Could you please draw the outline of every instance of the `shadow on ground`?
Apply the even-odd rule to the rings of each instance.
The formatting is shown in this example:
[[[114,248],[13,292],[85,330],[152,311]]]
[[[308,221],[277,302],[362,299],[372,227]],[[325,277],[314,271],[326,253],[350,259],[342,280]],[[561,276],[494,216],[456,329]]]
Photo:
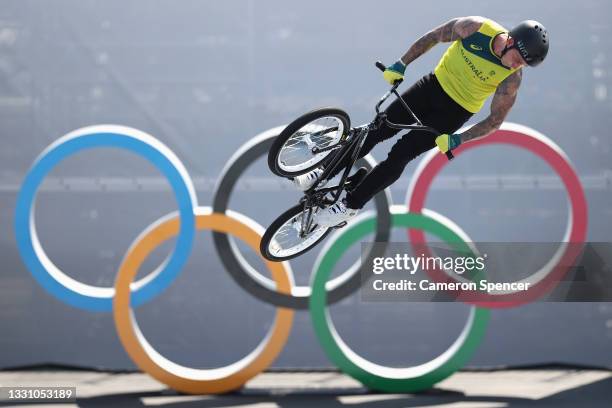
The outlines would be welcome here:
[[[466,395],[441,389],[434,389],[424,393],[414,394],[389,394],[362,392],[357,392],[353,389],[347,390],[326,390],[322,393],[318,392],[300,392],[277,395],[260,391],[238,392],[214,396],[192,396],[177,394],[170,390],[158,392],[127,393],[88,398],[78,398],[77,405],[83,408],[115,406],[129,408],[151,406],[158,406],[166,408],[223,407],[257,406],[262,408],[276,406],[281,408],[288,407],[370,407],[377,408],[450,406],[454,404],[462,408],[475,407],[481,408],[492,407],[507,407],[511,408],[526,407],[571,407],[582,406],[591,408],[604,407],[609,408],[612,394],[612,377],[554,394],[539,400],[491,396]]]

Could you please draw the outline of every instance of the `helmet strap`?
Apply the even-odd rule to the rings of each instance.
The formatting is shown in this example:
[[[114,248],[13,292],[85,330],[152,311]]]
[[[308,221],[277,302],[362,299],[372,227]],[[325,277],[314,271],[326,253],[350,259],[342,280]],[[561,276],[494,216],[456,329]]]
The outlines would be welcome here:
[[[506,54],[508,52],[512,49],[516,48],[517,47],[513,44],[512,46],[508,46],[507,43],[502,51],[501,55],[502,59]]]
[[[516,44],[511,45],[513,46],[508,46],[507,43],[501,53],[501,56],[500,61],[506,54],[506,53],[515,48],[516,48]]]

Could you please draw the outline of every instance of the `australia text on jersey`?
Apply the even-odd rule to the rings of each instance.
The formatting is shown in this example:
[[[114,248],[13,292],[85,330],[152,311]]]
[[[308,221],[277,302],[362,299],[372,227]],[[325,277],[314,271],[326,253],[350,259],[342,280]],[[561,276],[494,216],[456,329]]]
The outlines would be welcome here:
[[[489,80],[490,78],[489,76],[485,76],[481,70],[477,69],[473,62],[471,60],[466,54],[462,47],[460,49],[461,55],[476,77],[480,79],[483,83]]]

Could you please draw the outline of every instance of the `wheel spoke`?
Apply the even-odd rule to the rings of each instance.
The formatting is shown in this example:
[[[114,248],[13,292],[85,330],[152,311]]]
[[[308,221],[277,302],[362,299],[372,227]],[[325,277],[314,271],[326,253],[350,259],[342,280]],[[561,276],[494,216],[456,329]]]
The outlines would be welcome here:
[[[297,172],[311,167],[325,158],[331,151],[313,154],[313,148],[324,149],[334,144],[339,142],[344,130],[344,126],[342,122],[339,118],[332,116],[324,116],[304,125],[288,138],[281,150],[278,159],[279,167],[285,171],[293,172]]]
[[[325,234],[328,229],[314,224],[306,236],[300,238],[301,219],[303,212],[288,220],[282,225],[278,229],[270,241],[269,247],[269,252],[280,258],[291,256],[301,252],[307,249],[319,240]]]

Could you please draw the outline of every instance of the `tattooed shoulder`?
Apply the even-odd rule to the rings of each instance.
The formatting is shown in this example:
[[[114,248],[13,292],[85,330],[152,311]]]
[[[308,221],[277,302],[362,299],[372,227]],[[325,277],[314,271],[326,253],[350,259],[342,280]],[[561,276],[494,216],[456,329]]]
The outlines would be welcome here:
[[[454,25],[453,30],[456,35],[461,38],[465,38],[468,37],[480,29],[486,18],[479,16],[469,16],[457,19]]]

